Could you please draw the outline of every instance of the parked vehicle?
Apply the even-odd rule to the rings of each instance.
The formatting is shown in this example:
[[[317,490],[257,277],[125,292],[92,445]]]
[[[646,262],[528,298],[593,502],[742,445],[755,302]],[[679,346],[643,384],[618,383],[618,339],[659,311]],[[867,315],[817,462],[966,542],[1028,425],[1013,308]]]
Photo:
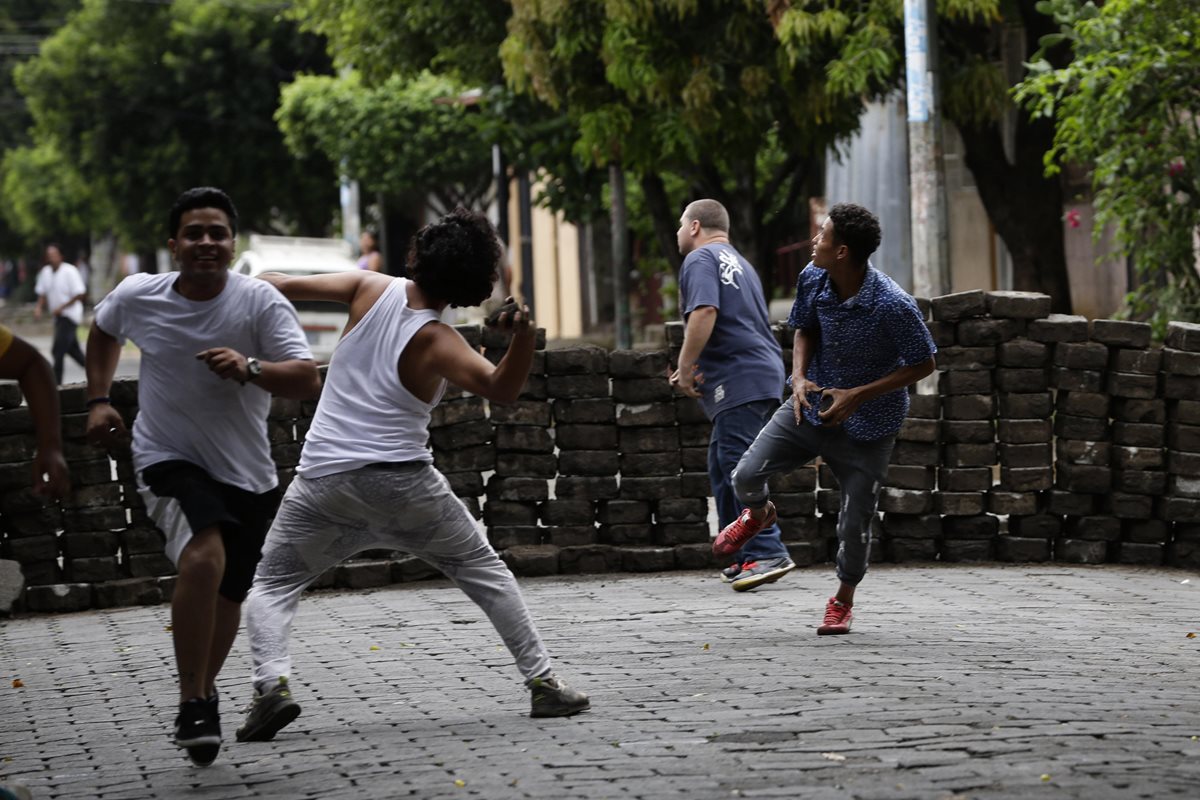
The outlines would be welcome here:
[[[326,239],[250,234],[248,247],[237,259],[231,270],[253,277],[265,272],[278,272],[293,276],[306,276],[357,270],[350,243],[340,239]],[[342,304],[319,301],[294,301],[300,321],[315,359],[322,364],[328,361],[345,328],[348,318],[348,310]]]

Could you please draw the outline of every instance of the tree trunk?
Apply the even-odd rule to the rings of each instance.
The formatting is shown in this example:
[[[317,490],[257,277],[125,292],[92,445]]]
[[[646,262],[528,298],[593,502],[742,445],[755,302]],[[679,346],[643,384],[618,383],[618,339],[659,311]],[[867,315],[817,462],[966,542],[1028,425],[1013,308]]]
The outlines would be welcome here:
[[[981,199],[994,226],[1010,252],[1013,262],[1014,289],[1046,293],[1052,298],[1052,311],[1070,314],[1072,306],[1062,227],[1063,193],[1059,180],[1044,177],[1043,154],[1050,148],[1053,130],[1045,121],[1031,122],[1022,111],[1016,141],[1016,164],[1010,164],[1006,157],[998,123],[978,128],[964,127],[960,129],[965,147],[965,162],[973,174]]]
[[[678,273],[682,261],[675,232],[679,210],[672,211],[663,182],[657,173],[649,173],[641,177],[641,185],[648,209],[652,218],[656,239],[664,256],[668,262],[673,272]]]
[[[1004,150],[1000,122],[974,126],[957,121],[965,146],[965,163],[973,174],[981,199],[994,226],[1013,258],[1013,284],[1017,290],[1041,292],[1050,295],[1054,312],[1071,313],[1072,305],[1062,226],[1063,192],[1060,179],[1045,177],[1044,155],[1053,145],[1054,127],[1049,120],[1032,120],[1024,109],[1017,109],[1014,154],[1014,163],[1010,163]],[[1032,59],[1042,35],[1058,31],[1057,22],[1037,10],[1037,0],[1018,0],[1017,6],[1025,31],[1025,58]],[[1060,67],[1070,60],[1070,50],[1060,45],[1046,54],[1053,64]],[[977,37],[980,48],[995,40],[991,27],[976,27],[968,34]]]

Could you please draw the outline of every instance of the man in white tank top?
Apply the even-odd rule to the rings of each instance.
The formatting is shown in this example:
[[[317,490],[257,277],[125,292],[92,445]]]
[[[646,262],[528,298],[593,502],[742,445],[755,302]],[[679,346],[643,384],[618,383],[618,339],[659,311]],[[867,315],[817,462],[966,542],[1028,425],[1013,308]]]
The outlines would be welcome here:
[[[309,400],[320,392],[320,379],[293,306],[269,285],[229,272],[237,229],[237,213],[230,198],[217,188],[201,187],[183,193],[170,211],[168,246],[180,271],[128,276],[98,305],[87,345],[88,437],[94,442],[110,446],[128,437],[123,420],[108,396],[124,339],[135,341],[141,351],[137,414],[132,437],[134,470],[147,513],[165,535],[165,553],[177,565],[178,577],[172,600],[172,626],[180,688],[180,708],[175,727],[175,741],[197,765],[208,765],[216,758],[221,740],[215,680],[236,636],[242,603],[249,589],[268,525],[278,503],[277,474],[268,443],[266,420],[272,395]]]
[[[553,674],[550,661],[513,576],[489,544],[473,517],[434,465],[427,443],[430,414],[448,383],[498,403],[515,402],[525,382],[533,356],[536,330],[527,307],[502,313],[496,324],[514,335],[507,354],[494,366],[439,317],[446,306],[477,306],[488,297],[496,279],[501,250],[494,229],[484,216],[460,208],[417,233],[408,256],[409,281],[363,270],[307,277],[262,276],[290,299],[336,301],[350,306],[348,328],[332,357],[321,400],[306,439],[299,468],[269,532],[247,604],[247,623],[254,666],[254,698],[245,723],[236,734],[240,741],[267,741],[301,713],[287,683],[291,665],[287,638],[302,592],[325,570],[359,552],[375,549],[401,550],[418,556],[439,568],[485,611],[510,651],[531,692],[531,717],[567,716],[588,709],[590,700]]]

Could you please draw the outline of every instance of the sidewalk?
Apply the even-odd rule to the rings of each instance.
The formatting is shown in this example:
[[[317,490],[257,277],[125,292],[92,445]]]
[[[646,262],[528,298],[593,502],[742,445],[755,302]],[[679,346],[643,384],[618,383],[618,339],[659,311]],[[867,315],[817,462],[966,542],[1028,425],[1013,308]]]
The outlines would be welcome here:
[[[246,641],[239,638],[222,679],[226,747],[212,768],[196,769],[168,741],[173,714],[173,665],[167,606],[24,618],[0,622],[0,780],[25,783],[37,798],[690,798],[1070,798],[1195,797],[1200,791],[1200,635],[1199,576],[1171,570],[1050,566],[879,567],[863,586],[852,636],[818,638],[813,629],[834,582],[828,568],[799,571],[757,592],[736,595],[707,573],[525,579],[526,596],[562,675],[592,695],[593,711],[570,719],[531,720],[516,670],[481,612],[446,582],[408,584],[379,591],[307,596],[293,630],[295,690],[304,714],[271,743],[237,744],[232,739],[248,694]]]
[[[134,347],[123,347],[114,378],[137,378],[139,373],[140,354]],[[86,373],[83,367],[68,356],[64,361],[63,385],[86,382]],[[52,351],[54,335],[50,335],[32,335],[23,337],[45,357],[47,361],[53,363]],[[78,332],[81,347],[86,347],[87,329],[81,327]]]

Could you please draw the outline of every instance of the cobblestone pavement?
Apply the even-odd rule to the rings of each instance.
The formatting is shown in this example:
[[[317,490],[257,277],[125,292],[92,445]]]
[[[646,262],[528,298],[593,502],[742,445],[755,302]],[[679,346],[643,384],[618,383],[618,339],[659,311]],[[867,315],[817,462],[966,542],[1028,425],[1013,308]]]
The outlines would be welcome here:
[[[570,719],[531,720],[517,672],[481,612],[444,581],[306,598],[294,629],[295,689],[304,714],[271,743],[240,744],[230,741],[248,693],[246,644],[239,638],[221,681],[227,743],[215,766],[195,769],[168,741],[174,712],[167,606],[11,619],[0,628],[0,780],[27,784],[35,798],[729,798],[1118,798],[1200,796],[1200,635],[1198,577],[1170,570],[1049,566],[877,568],[861,590],[853,635],[817,638],[813,629],[833,581],[828,569],[799,571],[754,593],[736,595],[709,574],[682,573],[526,580],[523,585],[561,674],[593,696],[593,711]]]

